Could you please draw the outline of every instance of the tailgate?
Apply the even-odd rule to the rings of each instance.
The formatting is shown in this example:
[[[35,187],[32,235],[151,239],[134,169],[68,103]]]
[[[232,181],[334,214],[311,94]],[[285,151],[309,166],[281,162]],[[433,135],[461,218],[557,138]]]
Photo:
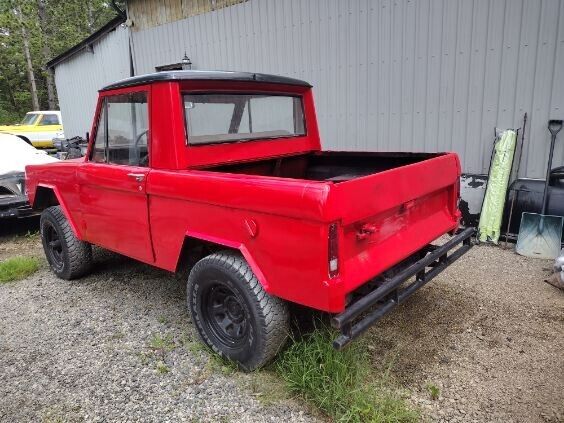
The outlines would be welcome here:
[[[334,220],[341,222],[341,229],[339,253],[342,265],[340,273],[344,283],[344,292],[350,292],[373,277],[388,269],[444,234],[457,228],[460,215],[457,206],[459,191],[460,164],[457,155],[453,153],[447,153],[423,161],[340,183],[332,186],[329,200]]]

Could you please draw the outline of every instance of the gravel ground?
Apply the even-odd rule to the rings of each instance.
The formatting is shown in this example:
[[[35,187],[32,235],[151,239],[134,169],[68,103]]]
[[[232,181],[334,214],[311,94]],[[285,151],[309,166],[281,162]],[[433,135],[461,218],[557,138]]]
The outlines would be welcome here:
[[[0,285],[0,421],[44,421],[48,422],[77,421],[228,421],[254,422],[275,421],[311,421],[316,420],[304,405],[296,404],[279,393],[279,382],[270,374],[247,375],[233,372],[201,349],[185,309],[185,275],[174,275],[98,249],[95,253],[96,270],[91,276],[72,282],[57,280],[45,265],[34,275],[22,281]],[[3,241],[0,245],[0,260],[15,255],[42,255],[39,238],[35,236]]]
[[[433,421],[466,422],[564,422],[564,293],[542,281],[550,273],[552,261],[525,258],[503,248],[480,245],[473,248],[470,252],[403,305],[370,332],[374,364],[381,367],[383,358],[395,360],[392,372],[400,382],[412,392],[411,401],[422,408],[423,414]],[[430,399],[429,383],[439,388],[440,394],[437,400]]]
[[[74,282],[58,281],[44,265],[38,273],[22,281],[0,285],[0,421],[312,421],[318,419],[306,406],[286,398],[279,381],[265,370],[251,375],[230,372],[201,349],[184,308],[185,275],[173,275],[110,253],[96,251],[96,271],[90,276]],[[392,362],[391,375],[410,392],[410,401],[422,410],[424,420],[474,422],[564,422],[564,293],[542,282],[552,264],[548,261],[527,259],[500,248],[478,246],[369,332],[367,338],[375,367],[382,368]],[[2,237],[0,229],[0,260],[16,255],[42,255],[38,237]],[[428,389],[430,383],[440,388],[439,399],[431,400]]]

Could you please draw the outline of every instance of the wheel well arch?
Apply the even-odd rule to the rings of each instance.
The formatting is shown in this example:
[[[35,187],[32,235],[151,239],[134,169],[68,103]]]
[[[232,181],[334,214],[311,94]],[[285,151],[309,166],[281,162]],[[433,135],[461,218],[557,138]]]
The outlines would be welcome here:
[[[185,235],[177,263],[176,271],[187,265],[191,268],[197,261],[209,255],[219,251],[226,250],[234,251],[240,253],[249,265],[251,269],[265,290],[270,293],[269,285],[264,274],[260,269],[257,263],[245,245],[241,243],[190,232]]]
[[[53,206],[60,206],[61,210],[68,221],[71,228],[78,239],[83,241],[82,233],[76,223],[73,219],[56,186],[50,186],[38,185],[35,191],[35,195],[33,197],[33,202],[31,205],[34,210],[42,211],[47,208]]]
[[[54,206],[58,206],[61,204],[54,189],[49,187],[38,186],[35,192],[35,197],[32,205],[35,210],[44,210],[48,207]]]
[[[49,207],[53,206],[60,205],[60,202],[53,188],[49,187],[42,186],[38,186],[36,190],[33,204],[33,208],[37,210],[43,210]]]
[[[24,141],[30,145],[33,145],[31,141],[26,137],[22,135],[16,135],[16,136]]]

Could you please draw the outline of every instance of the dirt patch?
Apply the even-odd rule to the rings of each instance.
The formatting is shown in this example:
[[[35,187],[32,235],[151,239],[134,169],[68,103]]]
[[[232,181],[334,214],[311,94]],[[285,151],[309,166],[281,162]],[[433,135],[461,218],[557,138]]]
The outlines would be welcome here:
[[[0,222],[0,261],[4,260],[11,257],[20,256],[26,256],[43,257],[43,252],[39,235],[39,217],[33,217],[25,219],[5,219]]]
[[[422,407],[424,414],[433,421],[564,422],[564,293],[543,282],[551,267],[551,261],[529,259],[517,255],[511,251],[489,246],[478,246],[369,332],[375,367],[394,359],[393,373],[405,386],[412,390],[412,401]],[[431,400],[429,385],[438,387],[440,392],[438,400]]]

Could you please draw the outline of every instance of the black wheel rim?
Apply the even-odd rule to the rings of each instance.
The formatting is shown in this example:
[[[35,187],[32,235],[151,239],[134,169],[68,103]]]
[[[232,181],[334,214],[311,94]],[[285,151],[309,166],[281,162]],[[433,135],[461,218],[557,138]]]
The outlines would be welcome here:
[[[64,267],[63,250],[62,242],[60,237],[55,227],[51,224],[47,224],[45,228],[44,234],[45,242],[45,247],[49,262],[55,270],[60,270]]]
[[[203,296],[202,312],[205,314],[204,319],[215,336],[219,340],[225,345],[229,347],[235,347],[244,343],[247,337],[249,324],[248,313],[240,296],[224,283],[215,280],[215,283],[207,289]]]

